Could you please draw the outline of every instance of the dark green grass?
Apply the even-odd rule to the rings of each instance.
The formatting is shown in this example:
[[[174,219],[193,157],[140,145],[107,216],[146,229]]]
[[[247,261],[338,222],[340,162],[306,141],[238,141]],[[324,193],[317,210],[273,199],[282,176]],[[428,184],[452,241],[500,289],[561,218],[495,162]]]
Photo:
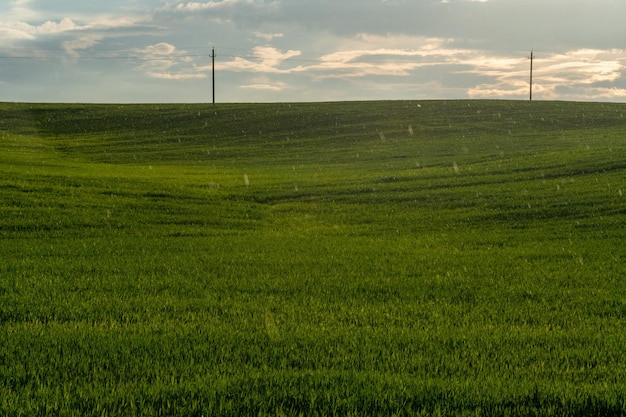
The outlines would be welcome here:
[[[626,137],[625,104],[465,101],[292,104],[172,105],[83,105],[1,104],[0,114],[0,415],[21,415],[460,415],[624,416],[626,408],[625,382],[626,256],[623,245],[626,228]]]

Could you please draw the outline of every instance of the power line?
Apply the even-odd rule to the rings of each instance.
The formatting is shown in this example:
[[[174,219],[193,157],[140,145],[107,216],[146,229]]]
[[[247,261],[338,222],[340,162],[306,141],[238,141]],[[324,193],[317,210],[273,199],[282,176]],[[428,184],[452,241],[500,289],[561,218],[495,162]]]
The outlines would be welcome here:
[[[166,55],[161,55],[157,53],[136,48],[100,48],[96,47],[84,48],[47,48],[25,47],[0,47],[0,51],[5,52],[0,58],[4,60],[18,59],[27,60],[46,60],[50,61],[57,60],[132,60],[136,59],[145,61],[162,60],[170,58],[211,58],[211,54],[199,52],[185,52],[189,50],[206,50],[206,46],[184,46],[175,48],[181,51]],[[262,51],[256,51],[255,48],[273,47],[260,45],[253,48],[220,47],[221,57],[235,59],[239,58],[251,60],[262,60]],[[298,55],[291,56],[284,61],[297,62],[319,62],[321,57],[325,55],[314,52],[298,51]],[[368,55],[370,60],[376,61],[376,55]],[[21,54],[12,54],[5,51],[21,51]],[[29,51],[33,51],[33,54],[24,54]],[[227,53],[232,50],[235,53]],[[385,61],[383,58],[378,61]]]
[[[145,55],[138,54],[138,49],[120,48],[89,48],[89,49],[17,47],[0,47],[0,51],[6,52],[0,56],[0,60],[29,60],[52,61],[72,61],[95,60],[133,60],[152,61],[165,60],[171,58],[211,58],[213,54],[207,53],[186,53],[185,50],[206,50],[206,46],[199,46],[179,47],[183,52],[166,55],[159,55],[152,52],[145,51]],[[259,54],[248,48],[219,47],[221,51],[244,51],[247,53],[226,53],[219,55],[222,57],[235,59],[240,58],[252,60],[253,59],[262,59]],[[318,62],[319,59],[291,57],[287,59],[294,62]],[[18,54],[6,53],[7,51],[22,52]],[[316,55],[311,53],[306,53],[306,55]],[[29,50],[34,53],[28,54]]]
[[[87,56],[89,55],[75,56],[67,55],[56,57],[52,56],[16,55],[0,55],[0,59],[7,60],[30,60],[53,61],[65,61],[69,60],[74,61],[97,60],[131,60],[154,61],[158,61],[176,58],[212,57],[208,54],[181,54],[156,56],[152,55],[153,56],[130,55],[122,56]]]

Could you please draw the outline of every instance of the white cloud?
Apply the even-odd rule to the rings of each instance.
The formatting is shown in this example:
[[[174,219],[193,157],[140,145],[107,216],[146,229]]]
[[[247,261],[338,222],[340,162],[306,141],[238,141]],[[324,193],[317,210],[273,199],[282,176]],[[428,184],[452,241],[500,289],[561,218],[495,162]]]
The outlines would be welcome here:
[[[41,34],[52,34],[64,32],[68,31],[84,29],[84,28],[77,25],[72,19],[68,18],[64,18],[59,22],[48,21],[39,26],[35,27],[36,33]]]
[[[316,79],[327,78],[350,78],[370,76],[410,76],[415,69],[455,62],[472,54],[472,51],[449,47],[450,40],[442,39],[404,37],[400,39],[389,37],[381,37],[362,34],[351,40],[347,40],[337,47],[347,48],[328,53],[318,57],[302,59],[300,51],[291,50],[283,52],[273,47],[255,47],[251,57],[238,56],[229,61],[219,63],[219,70],[275,74],[309,74]],[[412,49],[396,47],[392,45],[412,45],[417,47]]]
[[[620,79],[626,67],[625,51],[614,49],[609,50],[579,49],[560,54],[551,54],[534,61],[533,76],[533,88],[536,97],[544,99],[557,99],[563,96],[562,89],[567,89],[569,99],[583,99],[622,98],[624,90],[617,87],[608,88],[603,86],[594,86],[597,84],[614,82]],[[468,89],[468,95],[473,98],[490,97],[507,97],[528,94],[530,81],[530,69],[528,59],[503,59],[500,65],[492,65],[498,61],[492,61],[486,65],[482,65],[480,60],[467,62],[473,65],[472,69],[466,72],[492,77],[494,81],[490,83],[484,83]]]
[[[291,68],[281,68],[281,65],[290,58],[300,56],[302,52],[293,50],[283,52],[273,47],[263,46],[253,48],[251,57],[236,57],[229,61],[217,63],[219,70],[242,72],[269,73],[286,74],[294,70]],[[208,66],[198,67],[199,71],[207,71],[211,68]]]
[[[77,20],[71,17],[64,17],[57,20],[47,20],[42,23],[34,24],[19,20],[0,20],[0,47],[13,45],[15,41],[29,41],[52,40],[56,37],[63,44],[59,45],[72,57],[77,58],[76,50],[87,49],[95,45],[101,40],[108,36],[114,37],[121,36],[114,31],[124,28],[131,28],[140,22],[140,18],[126,16],[120,17],[109,15],[93,16],[84,23],[77,23]],[[44,51],[37,53],[31,50],[31,54],[42,56]],[[29,5],[30,1],[24,1],[22,5]],[[16,14],[25,15],[29,13],[22,12]],[[73,39],[66,39],[75,35]],[[112,32],[109,36],[107,31]]]
[[[104,15],[94,16],[86,26],[87,28],[97,30],[119,29],[124,28],[132,28],[142,24],[148,19],[144,16],[124,16],[108,15]]]
[[[281,38],[285,35],[282,33],[270,33],[254,32],[253,34],[257,37],[265,40],[269,42],[276,38]]]
[[[0,33],[4,34],[5,41],[8,39],[34,39],[38,36],[52,35],[66,32],[85,29],[87,27],[78,25],[71,18],[64,18],[58,22],[52,21],[47,21],[39,25],[33,25],[23,22],[0,22]]]
[[[137,69],[143,72],[148,76],[152,78],[167,80],[190,80],[207,78],[208,76],[205,70],[199,70],[193,66],[193,57],[190,56],[188,51],[176,49],[176,46],[166,42],[160,42],[137,51],[138,55],[145,61]]]
[[[67,53],[73,58],[79,58],[78,50],[83,50],[88,49],[92,47],[98,43],[103,37],[97,34],[89,34],[84,36],[83,36],[76,39],[64,42],[63,46]]]
[[[22,22],[12,22],[10,23],[0,22],[0,34],[2,38],[4,43],[11,40],[28,39],[35,39],[34,32],[32,26]]]
[[[281,52],[277,49],[272,47],[254,47],[254,53],[257,57],[261,59],[262,66],[268,68],[276,68],[287,59],[301,55],[301,51],[291,50],[285,52]]]
[[[235,6],[239,4],[252,4],[255,2],[252,0],[223,0],[219,1],[199,2],[180,2],[175,6],[175,10],[180,11],[188,12],[192,12],[206,10],[217,9],[231,6]]]
[[[207,78],[207,75],[202,73],[167,73],[151,72],[146,73],[151,77],[154,78],[168,80],[183,80],[202,79]]]
[[[278,82],[264,81],[266,82],[261,82],[250,84],[245,84],[240,87],[246,89],[256,90],[269,91],[277,92],[282,91],[288,88],[287,84],[283,82]]]
[[[159,57],[171,55],[176,52],[176,47],[166,42],[161,42],[154,45],[147,46],[139,52],[143,55],[144,59],[154,59],[155,57]]]

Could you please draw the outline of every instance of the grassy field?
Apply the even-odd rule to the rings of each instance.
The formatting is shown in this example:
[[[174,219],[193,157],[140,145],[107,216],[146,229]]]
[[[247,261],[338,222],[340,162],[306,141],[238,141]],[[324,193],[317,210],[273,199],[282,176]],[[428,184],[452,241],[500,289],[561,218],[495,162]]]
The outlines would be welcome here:
[[[0,104],[0,416],[230,416],[253,415],[624,416],[626,412],[626,124],[624,104],[486,101],[400,101],[297,104],[135,105]]]

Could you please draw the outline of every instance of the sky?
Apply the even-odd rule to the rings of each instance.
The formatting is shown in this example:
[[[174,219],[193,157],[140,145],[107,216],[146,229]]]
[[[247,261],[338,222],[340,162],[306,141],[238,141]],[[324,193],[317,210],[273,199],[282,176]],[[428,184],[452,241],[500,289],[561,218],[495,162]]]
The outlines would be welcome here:
[[[117,103],[212,102],[214,74],[216,102],[277,102],[427,99],[529,99],[530,55],[533,50],[533,100],[561,100],[626,102],[626,0],[105,0],[0,0],[0,101]]]

